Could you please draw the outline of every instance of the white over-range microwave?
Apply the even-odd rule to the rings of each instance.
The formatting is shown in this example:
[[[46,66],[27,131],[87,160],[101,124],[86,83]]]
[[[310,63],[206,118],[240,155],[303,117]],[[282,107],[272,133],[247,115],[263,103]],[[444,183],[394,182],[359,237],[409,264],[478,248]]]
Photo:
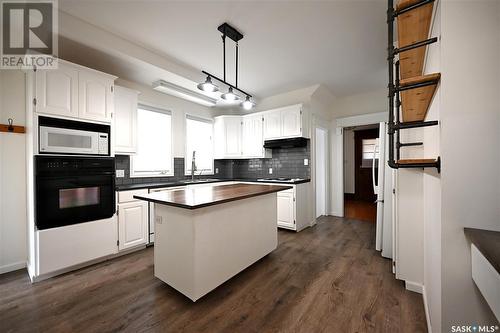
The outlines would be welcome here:
[[[46,117],[39,117],[39,154],[57,154],[80,155],[91,155],[110,156],[110,126],[99,124],[74,121],[70,120]]]

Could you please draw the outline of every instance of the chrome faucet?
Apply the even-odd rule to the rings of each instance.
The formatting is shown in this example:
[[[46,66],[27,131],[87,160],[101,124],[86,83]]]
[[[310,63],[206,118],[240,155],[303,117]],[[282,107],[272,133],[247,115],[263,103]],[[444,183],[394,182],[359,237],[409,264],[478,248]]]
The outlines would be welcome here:
[[[197,168],[196,165],[195,157],[196,153],[196,151],[193,151],[192,159],[191,172],[191,180],[194,181],[194,175]]]

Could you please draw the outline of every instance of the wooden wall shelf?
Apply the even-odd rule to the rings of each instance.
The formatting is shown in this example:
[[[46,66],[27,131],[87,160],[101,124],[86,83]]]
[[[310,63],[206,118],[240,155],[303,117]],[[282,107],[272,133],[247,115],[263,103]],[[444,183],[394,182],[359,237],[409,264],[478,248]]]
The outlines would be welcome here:
[[[436,163],[437,161],[437,159],[402,159],[397,161],[399,165],[400,164],[421,164]]]
[[[407,122],[424,121],[436,89],[438,82],[434,84],[417,88],[401,91],[402,121]],[[440,77],[439,73],[432,74],[409,78],[400,81],[400,87],[403,87],[411,85],[433,81],[439,81]]]
[[[398,44],[399,48],[428,39],[433,9],[433,2],[414,9],[397,16]],[[425,55],[426,47],[420,47],[407,51],[401,52],[399,56],[400,66],[400,73],[401,79],[422,75]],[[400,10],[419,2],[419,0],[400,0],[397,5],[396,9]]]
[[[0,132],[13,133],[25,133],[25,127],[23,126],[18,126],[14,125],[12,126],[12,130],[9,129],[9,125],[1,124],[0,125]]]

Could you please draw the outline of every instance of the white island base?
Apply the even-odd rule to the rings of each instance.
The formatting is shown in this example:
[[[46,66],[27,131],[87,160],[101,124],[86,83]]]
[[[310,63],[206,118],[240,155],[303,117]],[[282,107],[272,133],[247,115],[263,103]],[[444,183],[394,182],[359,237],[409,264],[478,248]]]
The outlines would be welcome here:
[[[271,193],[253,197],[196,209],[187,209],[155,203],[155,226],[154,271],[155,276],[188,297],[193,301],[197,300],[277,248],[277,193]]]

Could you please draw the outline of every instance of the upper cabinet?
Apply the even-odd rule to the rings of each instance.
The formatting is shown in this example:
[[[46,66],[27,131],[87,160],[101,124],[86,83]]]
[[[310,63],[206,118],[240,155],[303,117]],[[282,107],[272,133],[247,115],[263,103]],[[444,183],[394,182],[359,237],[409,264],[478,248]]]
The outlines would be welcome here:
[[[256,115],[236,116],[224,116],[216,117],[214,123],[214,134],[215,158],[223,159],[226,158],[267,158],[271,157],[271,150],[263,148],[263,118],[261,113]]]
[[[113,95],[114,83],[116,77],[94,70],[90,69],[61,60],[59,60],[58,69],[40,69],[36,71],[35,98],[35,108],[36,112],[41,113],[81,119],[105,122],[111,122],[114,105]]]
[[[302,104],[298,104],[264,112],[264,139],[266,140],[297,137],[308,137],[306,116],[303,110]]]
[[[104,74],[94,72],[80,71],[79,74],[79,118],[100,121],[111,121],[113,110],[113,90],[114,80],[110,80],[108,76]]]
[[[264,138],[267,139],[276,139],[281,137],[281,116],[280,112],[267,112],[263,115],[264,121]]]
[[[137,152],[137,122],[138,92],[134,90],[118,86],[115,86],[114,97],[114,135],[115,135],[114,139],[115,153],[128,154],[132,154]]]
[[[214,123],[214,133],[215,155],[216,158],[237,158],[242,156],[242,117],[238,116],[223,116],[219,117],[216,117]]]
[[[75,67],[59,62],[58,69],[52,70],[38,70],[36,73],[36,108],[37,112],[56,115],[60,115],[70,117],[78,117],[78,71]]]

